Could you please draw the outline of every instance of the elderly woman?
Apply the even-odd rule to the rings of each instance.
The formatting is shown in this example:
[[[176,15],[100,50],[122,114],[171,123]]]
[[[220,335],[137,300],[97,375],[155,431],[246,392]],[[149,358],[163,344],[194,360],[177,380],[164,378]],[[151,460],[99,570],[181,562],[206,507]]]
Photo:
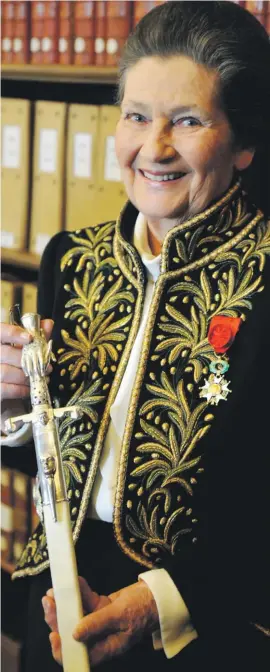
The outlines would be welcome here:
[[[202,669],[269,669],[269,595],[266,583],[269,572],[269,526],[267,522],[267,486],[269,353],[270,239],[267,225],[270,127],[269,42],[263,27],[249,13],[231,2],[166,2],[145,16],[127,42],[120,66],[119,93],[121,116],[116,132],[117,154],[129,200],[117,221],[90,227],[73,233],[61,232],[51,240],[43,257],[40,276],[39,313],[54,320],[52,335],[56,360],[50,380],[51,394],[62,403],[80,403],[89,410],[82,419],[58,426],[68,479],[68,490],[81,584],[85,615],[74,632],[74,638],[87,642],[91,664],[105,670],[137,670],[150,664],[183,672]],[[44,533],[41,524],[24,552],[15,575],[29,577],[29,612],[31,619],[25,653],[25,671],[58,669],[61,653]],[[11,399],[29,394],[19,365],[19,348],[4,347],[3,397]],[[3,328],[4,342],[21,344],[26,336],[19,327]],[[51,655],[46,622],[42,622],[42,599],[54,659]]]

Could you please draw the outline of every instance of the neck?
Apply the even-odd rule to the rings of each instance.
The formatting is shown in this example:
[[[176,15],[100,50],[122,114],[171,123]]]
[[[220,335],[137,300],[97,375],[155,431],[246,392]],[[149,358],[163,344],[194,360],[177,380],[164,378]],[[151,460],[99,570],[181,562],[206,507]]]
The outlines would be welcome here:
[[[148,236],[148,241],[150,249],[154,256],[158,256],[160,254],[162,246],[162,241],[160,241],[152,230],[148,224],[147,232]]]
[[[160,254],[162,247],[163,242],[169,230],[187,220],[189,215],[186,212],[185,216],[180,217],[176,220],[169,220],[158,221],[148,220],[147,225],[148,241],[151,251],[155,256]]]

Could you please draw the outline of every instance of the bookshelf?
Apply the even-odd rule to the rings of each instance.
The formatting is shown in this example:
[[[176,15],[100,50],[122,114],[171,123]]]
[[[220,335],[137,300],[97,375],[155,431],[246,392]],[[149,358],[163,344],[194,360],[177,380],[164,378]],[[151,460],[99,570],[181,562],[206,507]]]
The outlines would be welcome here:
[[[27,64],[21,65],[3,64],[1,76],[3,80],[14,80],[38,82],[82,83],[108,85],[115,85],[117,80],[117,68],[111,67],[82,66],[70,65],[50,65],[52,66]]]
[[[1,254],[2,264],[7,265],[15,266],[17,268],[23,268],[28,269],[32,271],[38,271],[40,263],[40,258],[39,256],[26,251],[19,251],[3,247],[1,249]]]

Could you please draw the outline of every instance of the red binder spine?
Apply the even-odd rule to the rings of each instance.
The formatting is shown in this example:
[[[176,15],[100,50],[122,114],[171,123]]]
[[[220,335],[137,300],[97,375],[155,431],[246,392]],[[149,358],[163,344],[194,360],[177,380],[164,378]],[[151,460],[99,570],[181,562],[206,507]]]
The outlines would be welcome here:
[[[265,0],[261,0],[251,1],[247,0],[245,6],[246,9],[251,12],[262,25],[265,26],[266,22],[266,12],[267,4]]]
[[[45,1],[41,2],[34,0],[32,0],[31,5],[31,28],[30,51],[30,60],[32,64],[42,64],[42,55],[43,57],[41,46],[42,40],[44,33],[44,27],[45,7],[46,3]]]
[[[151,10],[155,7],[161,5],[159,4],[164,4],[164,0],[134,0],[133,5],[133,10],[132,29],[134,29],[138,22]]]
[[[270,1],[268,0],[267,4],[266,13],[265,27],[268,34],[270,37]]]
[[[13,63],[20,64],[29,62],[30,30],[30,3],[26,1],[15,2],[14,15],[15,24],[14,27],[13,52]]]
[[[96,2],[94,0],[90,1],[85,1],[75,0],[74,7],[74,64],[79,65],[89,65],[94,64],[94,34],[95,36],[94,23],[95,18],[94,15]]]
[[[107,1],[99,0],[96,5],[95,30],[94,55],[94,62],[96,66],[104,66],[106,61],[106,21]]]
[[[7,0],[1,3],[2,23],[2,35],[1,48],[2,56],[1,56],[3,64],[9,64],[13,62],[13,53],[12,44],[14,33],[14,2],[9,2]]]
[[[58,59],[59,63],[65,65],[73,63],[73,8],[74,2],[70,2],[70,0],[61,0],[60,4],[59,23],[59,30],[58,53]]]
[[[122,49],[131,29],[131,15],[132,3],[129,1],[116,1],[112,0],[107,4],[106,27],[106,66],[115,66],[118,64]]]
[[[59,36],[58,32],[59,28],[59,2],[54,0],[50,0],[49,2],[45,2],[44,28],[43,35],[41,42],[42,58],[43,64],[53,64],[57,63],[58,57],[58,42]]]

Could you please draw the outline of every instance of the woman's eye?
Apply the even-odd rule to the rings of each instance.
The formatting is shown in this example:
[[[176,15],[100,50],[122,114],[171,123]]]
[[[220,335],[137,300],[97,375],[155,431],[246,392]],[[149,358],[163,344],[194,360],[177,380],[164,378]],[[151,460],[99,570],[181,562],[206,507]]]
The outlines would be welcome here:
[[[200,126],[201,125],[201,121],[200,123],[199,119],[192,117],[182,117],[184,118],[177,119],[175,122],[175,124],[180,125],[186,127]]]
[[[145,117],[142,115],[138,113],[125,113],[124,118],[129,120],[134,121],[138,123],[144,122],[145,121]]]

